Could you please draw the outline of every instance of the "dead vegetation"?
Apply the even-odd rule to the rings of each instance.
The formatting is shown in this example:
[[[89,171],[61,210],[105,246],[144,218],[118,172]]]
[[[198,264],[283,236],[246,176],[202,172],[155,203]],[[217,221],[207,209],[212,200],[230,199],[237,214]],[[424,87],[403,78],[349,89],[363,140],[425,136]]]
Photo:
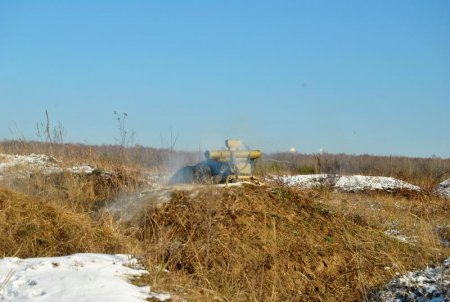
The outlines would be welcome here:
[[[358,174],[376,176],[390,176],[419,186],[428,191],[432,191],[440,182],[450,177],[450,159],[436,157],[428,158],[418,158],[395,156],[378,156],[365,154],[361,155],[335,154],[323,153],[325,154],[304,154],[278,153],[267,156],[264,161],[259,162],[259,168],[262,173],[287,174],[313,174],[318,173],[348,175],[353,175]]]
[[[206,189],[196,192],[177,192],[170,203],[159,209],[146,211],[132,223],[138,226],[136,236],[144,245],[146,264],[151,271],[146,281],[163,289],[180,294],[187,292],[191,299],[197,301],[211,300],[238,301],[360,301],[368,297],[371,291],[391,278],[395,272],[408,270],[434,262],[450,253],[441,247],[435,233],[424,224],[418,235],[425,236],[423,240],[413,244],[402,242],[385,234],[385,222],[415,213],[428,217],[432,214],[428,210],[422,213],[420,209],[410,207],[401,214],[387,207],[386,221],[376,221],[374,217],[364,214],[367,210],[348,212],[321,202],[330,198],[327,192],[297,191],[283,187],[260,187],[247,186],[228,190]],[[434,210],[444,220],[449,211],[442,212],[444,204],[436,201]],[[409,227],[417,223],[406,220],[402,226]],[[424,201],[411,201],[415,205]],[[166,268],[171,273],[163,273]],[[393,201],[387,200],[386,205]]]
[[[68,206],[62,206],[55,203],[35,198],[6,189],[0,189],[0,256],[30,257],[66,255],[79,252],[122,253],[133,251],[133,241],[123,236],[113,221],[107,216],[98,217],[95,221],[86,213],[72,211]]]
[[[264,155],[262,160],[258,161],[257,169],[259,174],[311,174],[320,173],[350,175],[359,174],[377,176],[391,176],[419,186],[429,191],[433,189],[442,181],[450,177],[450,159],[437,157],[425,158],[417,158],[397,156],[379,156],[366,154],[360,155],[338,154],[328,154],[277,153]],[[118,145],[101,145],[67,144],[19,140],[0,141],[0,152],[15,154],[21,154],[40,153],[54,156],[62,160],[68,165],[87,162],[97,167],[101,167],[105,169],[119,165],[136,168],[144,168],[159,172],[174,172],[181,167],[194,164],[204,159],[203,152],[192,152],[176,151],[172,148],[160,149],[136,145],[132,147],[126,147]]]
[[[87,163],[106,170],[110,170],[122,166],[129,168],[136,168],[149,170],[157,172],[173,172],[177,169],[185,165],[197,163],[204,155],[197,152],[191,152],[175,151],[172,149],[159,149],[137,145],[131,147],[127,147],[116,145],[97,145],[48,143],[33,141],[11,140],[9,141],[0,141],[0,152],[11,154],[20,154],[22,155],[34,153],[39,154],[45,154],[56,157],[63,162],[63,164],[69,166],[74,164]]]
[[[141,167],[165,170],[160,165],[174,150],[156,151],[133,149],[125,158],[107,147],[75,146],[53,144],[53,153],[62,152],[63,165],[86,162],[101,169],[91,175],[79,175],[68,173],[45,175],[36,173],[30,178],[13,180],[0,190],[0,255],[22,257],[64,255],[78,252],[133,253],[140,257],[150,274],[136,281],[193,301],[360,301],[369,297],[373,291],[387,282],[398,272],[420,268],[450,256],[450,248],[444,243],[449,241],[450,211],[447,200],[425,194],[345,194],[326,190],[299,190],[276,185],[223,188],[199,186],[191,190],[181,189],[175,191],[169,202],[157,208],[146,207],[128,222],[117,221],[101,210],[120,194],[138,192],[142,183]],[[32,149],[19,151],[20,145],[4,145],[1,150],[25,154]],[[36,154],[46,144],[30,146]],[[438,165],[440,169],[447,164],[444,160]],[[399,236],[404,236],[408,240],[402,241]]]
[[[8,181],[8,186],[16,190],[38,198],[42,200],[49,200],[62,206],[69,207],[75,211],[90,212],[96,211],[116,198],[119,193],[136,191],[141,183],[140,178],[140,174],[138,170],[133,169],[122,166],[118,166],[109,171],[105,172],[100,170],[96,170],[91,174],[79,174],[66,172],[62,173],[56,173],[47,175],[40,172],[32,174],[30,178],[16,178]]]

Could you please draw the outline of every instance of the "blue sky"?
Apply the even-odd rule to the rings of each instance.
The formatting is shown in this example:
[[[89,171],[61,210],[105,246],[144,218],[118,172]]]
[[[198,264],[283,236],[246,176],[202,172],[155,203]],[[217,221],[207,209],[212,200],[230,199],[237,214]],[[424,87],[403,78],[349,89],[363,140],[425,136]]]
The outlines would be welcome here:
[[[371,154],[450,157],[450,1],[235,1],[220,1],[0,1],[0,139],[19,138],[36,139],[35,123],[44,120],[47,109],[54,124],[59,120],[66,129],[66,141],[99,144],[114,143],[118,133],[114,111],[127,113],[126,127],[136,132],[135,143],[157,147],[168,147],[171,130],[179,136],[176,149],[220,148],[227,137],[241,138],[250,146],[267,152],[282,151],[294,146],[301,152],[316,152],[321,148],[334,153]]]

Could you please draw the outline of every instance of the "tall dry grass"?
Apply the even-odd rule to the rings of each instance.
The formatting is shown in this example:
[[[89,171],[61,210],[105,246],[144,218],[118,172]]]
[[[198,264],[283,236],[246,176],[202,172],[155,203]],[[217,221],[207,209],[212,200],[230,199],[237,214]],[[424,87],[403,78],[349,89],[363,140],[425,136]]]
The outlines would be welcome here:
[[[394,156],[357,155],[341,154],[307,154],[278,153],[274,154],[265,154],[261,160],[257,162],[257,174],[304,174],[323,173],[349,175],[356,174],[379,176],[391,176],[415,184],[427,190],[431,190],[440,182],[450,177],[450,159],[437,157],[421,158]],[[15,154],[41,153],[51,155],[63,161],[68,165],[86,162],[105,169],[121,165],[138,169],[145,169],[160,173],[173,172],[182,166],[195,164],[203,159],[203,154],[196,152],[177,151],[172,149],[159,149],[141,146],[128,147],[113,145],[55,144],[18,140],[0,141],[0,152]]]
[[[77,252],[136,253],[142,260],[150,274],[134,281],[168,291],[179,297],[194,301],[357,301],[365,300],[374,289],[388,281],[395,273],[418,268],[450,256],[450,249],[441,245],[440,238],[448,238],[450,223],[448,201],[427,195],[343,194],[324,190],[318,191],[298,190],[275,186],[230,188],[200,187],[187,190],[175,190],[171,200],[158,208],[146,207],[128,222],[117,221],[101,210],[121,192],[139,191],[142,183],[142,170],[167,171],[173,157],[183,158],[177,163],[198,161],[198,154],[139,147],[70,145],[28,142],[11,141],[0,143],[0,151],[15,154],[42,153],[52,155],[61,160],[61,165],[69,167],[73,164],[88,163],[101,169],[92,175],[80,175],[64,173],[49,176],[37,173],[30,179],[14,179],[9,188],[0,188],[0,256],[47,256],[68,254]],[[448,160],[395,158],[389,161],[384,157],[328,155],[319,160],[312,156],[272,155],[259,163],[260,173],[351,173],[392,175],[417,184],[426,184],[448,167]],[[406,243],[383,233],[392,228],[415,240]]]
[[[304,154],[278,153],[267,155],[259,164],[259,170],[268,173],[282,174],[286,173],[295,174],[307,174],[320,173],[350,175],[359,174],[377,176],[391,176],[417,185],[427,190],[432,190],[440,182],[450,177],[450,159],[446,159],[437,157],[427,158],[420,158],[393,156],[356,155],[340,154]]]
[[[401,205],[392,205],[394,197],[379,195],[375,197],[385,206],[379,214],[372,214],[367,204],[353,204],[358,209],[341,207],[338,203],[345,203],[346,196],[326,191],[299,191],[282,187],[247,187],[223,190],[207,188],[191,191],[178,191],[169,204],[157,209],[149,209],[136,217],[132,224],[138,227],[135,235],[144,245],[144,258],[151,272],[145,281],[157,288],[165,289],[178,294],[187,293],[192,301],[360,301],[367,298],[373,290],[387,281],[397,272],[402,272],[432,263],[450,255],[450,250],[441,246],[437,234],[433,231],[432,216],[436,219],[433,223],[449,223],[450,212],[444,201],[439,199],[430,200],[430,208],[425,207],[424,200],[401,198]],[[413,243],[405,243],[384,233],[390,222],[398,220],[404,235],[421,237]]]
[[[118,145],[92,145],[64,143],[66,144],[48,143],[35,141],[13,140],[0,141],[0,152],[4,153],[25,155],[33,153],[53,156],[67,165],[85,163],[93,165],[97,167],[107,169],[111,167],[124,166],[128,168],[135,168],[151,170],[157,172],[164,172],[171,171],[184,165],[193,164],[202,159],[202,155],[197,152],[191,152],[177,151],[170,149],[160,149],[138,145],[131,147],[126,147]]]
[[[66,206],[53,202],[32,197],[6,189],[0,189],[0,256],[30,257],[64,255],[81,252],[118,253],[133,253],[135,246],[133,240],[124,236],[111,218],[106,215],[101,216],[94,220],[85,212],[75,211]]]

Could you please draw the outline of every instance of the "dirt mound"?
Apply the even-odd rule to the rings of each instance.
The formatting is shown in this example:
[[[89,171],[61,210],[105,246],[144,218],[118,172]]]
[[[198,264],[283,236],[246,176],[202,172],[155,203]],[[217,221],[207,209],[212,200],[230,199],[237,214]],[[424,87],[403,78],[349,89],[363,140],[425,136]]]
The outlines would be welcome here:
[[[85,213],[77,213],[69,209],[50,202],[38,200],[29,196],[5,189],[0,189],[0,256],[30,257],[64,255],[80,252],[88,252],[111,253],[130,252],[129,240],[125,240],[117,230],[112,221],[106,217],[102,218],[95,222]]]
[[[227,189],[211,188],[175,192],[171,201],[162,207],[150,210],[134,219],[133,223],[139,231],[135,234],[144,242],[147,267],[155,277],[145,281],[172,292],[188,292],[191,300],[259,301],[361,301],[371,288],[381,285],[393,276],[392,267],[408,269],[431,261],[433,255],[420,247],[403,243],[365,225],[332,212],[319,202],[317,192],[284,187],[261,187],[246,185]],[[170,270],[169,274],[164,273],[165,269]]]

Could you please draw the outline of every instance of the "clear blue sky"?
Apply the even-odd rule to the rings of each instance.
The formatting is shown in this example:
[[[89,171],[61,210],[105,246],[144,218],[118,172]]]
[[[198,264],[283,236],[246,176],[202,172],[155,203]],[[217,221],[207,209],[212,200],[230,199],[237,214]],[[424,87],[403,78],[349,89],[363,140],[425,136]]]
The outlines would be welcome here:
[[[227,137],[242,138],[249,146],[271,152],[295,147],[301,152],[317,152],[321,147],[330,152],[384,154],[450,157],[450,1],[397,0],[379,1],[206,1],[0,1],[0,139],[18,138],[22,134],[28,139],[36,139],[35,123],[44,120],[46,108],[54,122],[60,121],[66,130],[66,141],[100,144],[113,143],[118,131],[113,111],[127,112],[126,127],[136,131],[135,143],[160,148],[162,135],[166,148],[170,138],[170,127],[179,136],[176,149],[220,148]]]

